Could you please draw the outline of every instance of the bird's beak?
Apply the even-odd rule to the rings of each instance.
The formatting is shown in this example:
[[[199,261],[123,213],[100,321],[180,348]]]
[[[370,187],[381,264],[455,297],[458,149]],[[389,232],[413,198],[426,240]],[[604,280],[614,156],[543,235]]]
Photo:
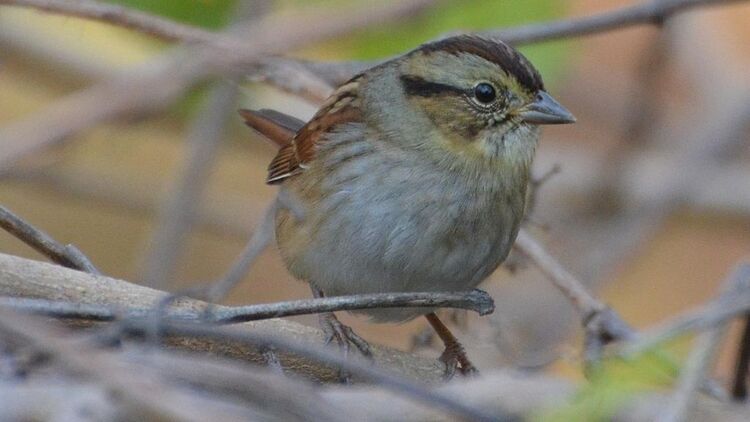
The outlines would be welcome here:
[[[545,91],[539,91],[536,96],[535,101],[524,106],[519,109],[516,114],[521,117],[524,122],[532,124],[567,124],[576,122],[576,118],[564,107]]]

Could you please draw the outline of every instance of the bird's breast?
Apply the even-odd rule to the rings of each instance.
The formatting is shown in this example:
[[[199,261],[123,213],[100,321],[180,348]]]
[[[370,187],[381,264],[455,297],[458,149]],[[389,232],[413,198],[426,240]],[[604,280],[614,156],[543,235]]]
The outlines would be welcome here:
[[[338,145],[320,149],[320,154],[305,172],[284,186],[308,207],[301,221],[282,211],[277,220],[277,237],[279,246],[289,269],[298,277],[315,283],[329,295],[398,291],[442,291],[471,289],[487,277],[505,258],[514,239],[523,213],[526,186],[509,189],[503,180],[476,182],[477,175],[451,172],[406,156],[384,152],[366,141],[341,139]]]

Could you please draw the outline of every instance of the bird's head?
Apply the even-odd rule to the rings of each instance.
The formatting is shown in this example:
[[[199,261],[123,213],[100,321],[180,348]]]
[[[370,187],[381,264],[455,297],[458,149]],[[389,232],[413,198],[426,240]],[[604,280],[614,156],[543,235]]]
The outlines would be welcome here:
[[[371,96],[379,100],[374,102],[381,107],[390,109],[384,116],[392,122],[402,120],[401,128],[417,126],[423,132],[417,144],[433,149],[447,150],[466,157],[499,158],[530,163],[538,139],[539,125],[573,123],[576,118],[546,92],[541,76],[531,63],[520,53],[505,43],[470,35],[461,35],[426,44],[395,60],[380,71],[390,73],[391,87],[374,88]]]

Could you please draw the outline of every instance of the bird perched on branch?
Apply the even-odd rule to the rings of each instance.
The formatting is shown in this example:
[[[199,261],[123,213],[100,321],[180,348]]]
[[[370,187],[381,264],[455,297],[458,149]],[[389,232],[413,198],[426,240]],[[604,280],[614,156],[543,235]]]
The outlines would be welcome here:
[[[282,208],[276,214],[276,242],[287,268],[295,277],[310,282],[315,296],[391,292],[456,291],[472,289],[492,273],[507,256],[523,219],[530,168],[539,137],[539,125],[573,123],[575,117],[545,91],[541,76],[530,62],[516,50],[502,42],[471,35],[462,35],[428,43],[408,53],[367,70],[340,86],[307,123],[272,110],[240,111],[247,124],[282,146],[269,168],[267,183],[279,185],[304,207],[304,218]],[[442,358],[449,373],[475,371],[459,343],[431,310],[416,308],[363,310],[378,322],[399,322],[424,314],[446,345]],[[321,316],[326,332],[347,350],[350,343],[369,355],[367,344],[332,314]]]

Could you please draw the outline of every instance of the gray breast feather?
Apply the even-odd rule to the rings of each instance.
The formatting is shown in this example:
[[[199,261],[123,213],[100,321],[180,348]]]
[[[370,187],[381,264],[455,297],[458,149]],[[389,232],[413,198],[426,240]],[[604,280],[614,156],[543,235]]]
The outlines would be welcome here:
[[[375,146],[365,141],[346,138],[343,134],[334,138],[318,151],[320,155],[306,171],[317,172],[316,165],[325,165],[335,170],[312,188],[323,190],[323,201],[299,224],[312,226],[298,232],[312,233],[315,248],[307,248],[300,257],[296,257],[298,277],[311,281],[328,295],[405,291],[439,291],[471,289],[488,276],[506,257],[515,234],[520,212],[507,212],[506,206],[523,208],[523,204],[506,203],[509,196],[502,192],[474,189],[467,180],[447,176],[427,163],[416,166],[391,154],[361,154],[362,150],[370,153]],[[377,320],[405,320],[427,312],[418,308],[366,311]]]

